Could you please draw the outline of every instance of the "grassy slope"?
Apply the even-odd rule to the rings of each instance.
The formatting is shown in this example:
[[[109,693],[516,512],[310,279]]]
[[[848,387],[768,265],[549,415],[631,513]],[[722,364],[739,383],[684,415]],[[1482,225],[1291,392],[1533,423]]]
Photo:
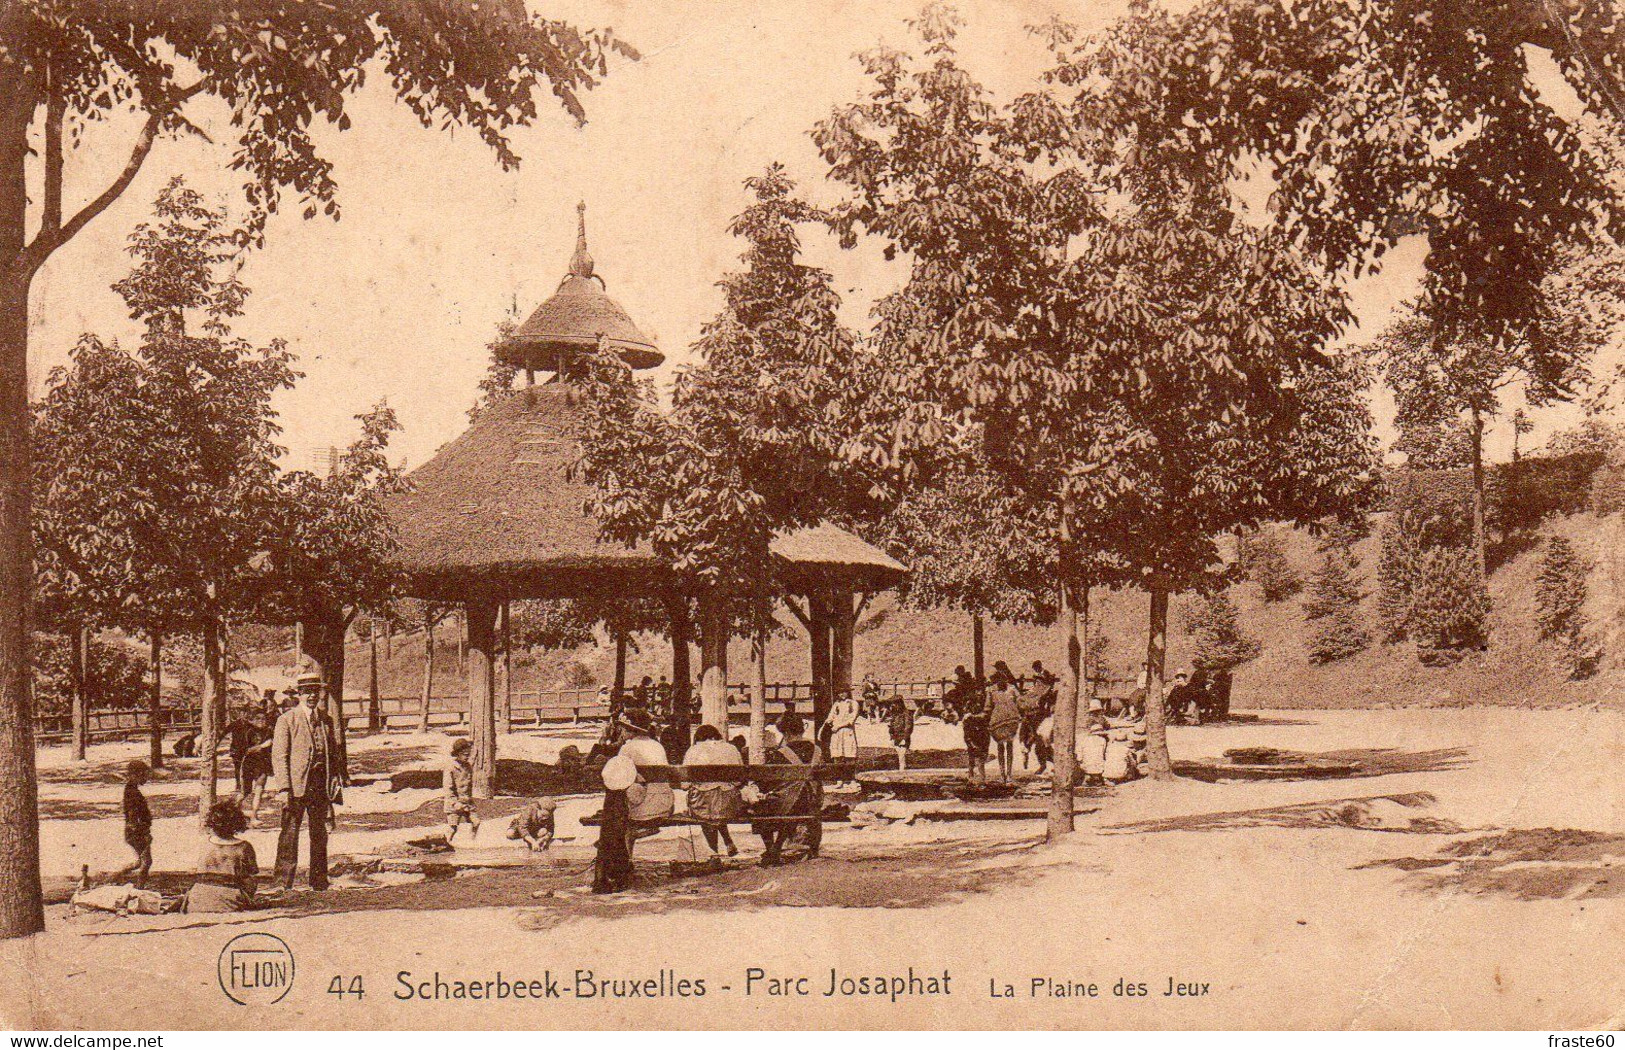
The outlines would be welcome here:
[[[1553,522],[1546,531],[1567,536],[1594,562],[1588,599],[1591,622],[1607,651],[1600,675],[1586,682],[1567,682],[1555,671],[1551,651],[1534,636],[1534,582],[1539,560],[1539,543],[1509,558],[1491,577],[1496,620],[1490,649],[1449,668],[1422,667],[1409,644],[1380,645],[1342,662],[1321,667],[1308,663],[1305,650],[1308,633],[1298,597],[1276,605],[1264,605],[1252,583],[1232,589],[1245,629],[1263,643],[1263,655],[1237,672],[1235,701],[1242,708],[1338,707],[1489,704],[1552,706],[1597,702],[1620,704],[1625,675],[1625,520],[1584,515]],[[956,663],[970,664],[970,624],[962,612],[897,610],[889,596],[881,596],[865,615],[856,644],[856,675],[871,671],[883,680],[917,680],[948,675]],[[1094,627],[1109,639],[1108,659],[1115,673],[1128,674],[1144,645],[1145,597],[1133,591],[1095,596]],[[612,675],[612,650],[593,644],[569,654],[516,655],[516,688],[555,688],[568,684],[569,664],[579,664],[600,683]],[[987,660],[1004,659],[1020,669],[1038,656],[1054,669],[1062,662],[1053,633],[1043,628],[991,624],[987,632]],[[416,695],[421,687],[421,635],[396,638],[394,658],[383,663],[381,682],[384,695]],[[770,655],[769,680],[807,680],[806,639],[798,627],[794,637],[775,639]],[[669,669],[669,648],[661,638],[644,638],[629,664],[630,680]],[[442,629],[436,693],[446,695],[462,693],[451,629]],[[1188,662],[1191,640],[1184,634],[1180,599],[1175,599],[1171,623],[1171,668]],[[1315,563],[1314,545],[1307,535],[1293,534],[1288,554],[1306,580]],[[351,649],[348,688],[358,695],[366,690],[366,650]],[[1374,591],[1375,539],[1358,547],[1368,591]],[[731,653],[733,681],[748,680],[748,653],[742,642]],[[1375,633],[1375,599],[1365,600]]]

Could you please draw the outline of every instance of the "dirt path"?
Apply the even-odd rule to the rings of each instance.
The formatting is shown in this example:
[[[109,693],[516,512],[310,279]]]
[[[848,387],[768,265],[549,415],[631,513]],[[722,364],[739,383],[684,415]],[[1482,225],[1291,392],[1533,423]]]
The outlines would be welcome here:
[[[190,917],[69,922],[54,908],[46,935],[1,950],[5,1018],[28,1027],[544,1027],[639,1025],[1210,1027],[1589,1027],[1625,1021],[1625,973],[1616,948],[1625,929],[1625,817],[1617,769],[1625,734],[1618,712],[1470,710],[1300,713],[1176,736],[1179,756],[1215,756],[1231,746],[1267,746],[1313,753],[1365,751],[1377,774],[1329,781],[1136,785],[1116,791],[1065,846],[1041,846],[1036,824],[899,825],[832,832],[821,860],[781,869],[742,867],[702,878],[672,879],[661,862],[683,854],[680,838],[649,845],[640,889],[612,899],[582,893],[584,849],[565,849],[553,865],[289,900],[286,910],[216,925]],[[287,940],[299,964],[294,990],[276,1007],[239,1008],[221,995],[214,969],[223,944],[243,929],[268,929]],[[434,1002],[399,998],[409,983],[496,978],[553,980],[558,999]],[[839,975],[907,975],[949,975],[949,995],[823,996],[832,968]],[[704,997],[573,997],[578,970],[592,972],[591,990],[608,977],[705,982]],[[770,996],[751,973],[807,977],[807,995]],[[332,976],[363,976],[365,999],[327,995]],[[1164,996],[1170,979],[1206,993]],[[1055,998],[1052,983],[1098,994]]]

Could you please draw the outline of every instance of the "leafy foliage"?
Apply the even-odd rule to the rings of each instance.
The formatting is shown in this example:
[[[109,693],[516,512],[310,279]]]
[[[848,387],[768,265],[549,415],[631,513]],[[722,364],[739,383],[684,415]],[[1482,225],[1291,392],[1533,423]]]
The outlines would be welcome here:
[[[250,220],[244,237],[256,237],[286,191],[293,191],[308,217],[338,214],[333,167],[319,149],[317,127],[350,128],[349,100],[376,70],[425,128],[466,127],[493,151],[504,169],[519,163],[508,133],[539,118],[538,94],[546,89],[579,121],[586,119],[580,98],[606,72],[609,53],[637,54],[608,32],[578,30],[562,22],[529,15],[521,3],[449,4],[380,0],[313,5],[286,1],[195,9],[152,0],[118,4],[32,0],[22,3],[0,39],[0,73],[7,95],[50,107],[57,122],[71,124],[74,144],[88,127],[123,109],[147,117],[131,165],[138,169],[157,135],[196,132],[182,112],[187,101],[205,95],[226,105],[236,137],[229,167],[244,173]],[[44,255],[78,231],[74,223],[48,213],[33,253]],[[47,150],[63,150],[60,129]]]
[[[320,620],[336,615],[347,621],[364,609],[385,612],[398,577],[390,561],[396,545],[384,499],[407,488],[403,469],[390,465],[386,455],[390,435],[400,428],[393,410],[382,404],[357,417],[362,432],[342,455],[335,470],[323,477],[301,470],[281,475],[265,541],[273,569],[261,586],[267,601],[261,605],[261,617],[277,608],[285,620]]]
[[[1244,534],[1239,541],[1241,569],[1245,576],[1258,585],[1264,602],[1277,604],[1302,590],[1302,580],[1287,558],[1285,543],[1280,531],[1268,526],[1263,526],[1253,532]]]
[[[1193,603],[1187,612],[1186,625],[1194,640],[1193,664],[1197,669],[1210,671],[1229,670],[1257,657],[1261,651],[1260,643],[1242,631],[1235,605],[1223,590],[1205,594],[1199,593],[1193,596]]]
[[[93,634],[86,654],[88,694],[92,709],[132,709],[147,706],[146,663],[126,646],[102,640]],[[48,715],[66,714],[71,708],[76,687],[71,637],[63,635],[39,634],[35,639],[34,689],[39,712]]]
[[[1311,578],[1308,595],[1303,604],[1304,615],[1312,622],[1308,648],[1309,657],[1312,663],[1328,663],[1348,657],[1364,650],[1370,645],[1371,637],[1361,605],[1364,595],[1356,576],[1358,564],[1351,545],[1335,541],[1322,544],[1320,564]]]
[[[1555,114],[1531,67],[1528,45],[1548,49],[1590,113],[1622,119],[1617,89],[1625,56],[1625,18],[1614,4],[1499,0],[1470,4],[1431,0],[1405,4],[1334,0],[1305,4],[1281,0],[1206,0],[1176,14],[1159,5],[1144,5],[1092,42],[1088,67],[1141,154],[1184,153],[1221,178],[1261,176],[1272,181],[1274,222],[1328,272],[1358,272],[1375,265],[1401,236],[1419,232],[1429,243],[1423,283],[1430,316],[1446,344],[1477,336],[1494,344],[1560,342],[1545,284],[1570,246],[1589,244],[1620,228],[1620,197],[1606,177],[1609,166],[1578,129]]]
[[[235,251],[224,213],[206,206],[199,195],[174,179],[156,198],[154,222],[140,224],[131,238],[132,271],[114,286],[145,330],[136,353],[87,335],[76,350],[72,369],[55,371],[35,415],[40,440],[39,579],[54,606],[79,604],[93,621],[176,631],[201,629],[236,605],[244,607],[261,574],[254,557],[268,545],[279,497],[277,429],[271,397],[295,381],[290,352],[279,340],[258,348],[230,334],[230,321],[240,313],[247,292],[235,275]]]
[[[1594,674],[1601,655],[1595,641],[1588,635],[1588,624],[1584,612],[1589,566],[1565,538],[1554,536],[1549,538],[1542,556],[1536,587],[1537,620],[1542,638],[1554,641],[1558,644],[1565,671],[1572,679],[1584,678]]]
[[[1429,665],[1448,664],[1460,659],[1466,651],[1487,648],[1491,602],[1486,583],[1471,549],[1463,547],[1432,547],[1423,549],[1415,561],[1408,624],[1409,635],[1414,639],[1420,661]]]
[[[761,593],[778,571],[769,547],[774,533],[851,513],[873,488],[859,468],[834,457],[840,431],[833,389],[853,350],[854,337],[836,319],[839,303],[829,273],[800,263],[796,227],[820,215],[795,197],[792,183],[776,164],[746,184],[755,199],[730,228],[745,242],[744,269],[723,279],[724,308],[704,329],[695,348],[703,364],[678,373],[670,413],[660,412],[651,386],[635,381],[625,363],[602,349],[569,365],[569,378],[583,390],[582,457],[577,469],[596,488],[590,506],[608,540],[649,544],[660,558],[689,579],[724,592]]]
[[[899,505],[883,522],[885,544],[911,568],[901,597],[905,604],[920,608],[952,607],[980,613],[998,622],[1047,623],[1055,616],[1056,593],[1052,546],[1043,542],[1046,525],[1025,520],[1020,498],[999,489],[996,476],[968,471],[945,476],[937,485],[911,487]]]

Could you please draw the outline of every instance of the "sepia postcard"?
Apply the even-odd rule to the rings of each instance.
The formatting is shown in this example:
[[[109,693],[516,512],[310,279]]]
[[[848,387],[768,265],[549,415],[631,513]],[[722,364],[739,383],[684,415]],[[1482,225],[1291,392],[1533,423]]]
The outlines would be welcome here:
[[[0,4],[0,1028],[40,1033],[313,1030],[1615,1030],[1625,1021],[1625,8],[1597,0],[257,0],[7,0]],[[1612,1046],[1612,1037],[1552,1036],[1551,1046]]]

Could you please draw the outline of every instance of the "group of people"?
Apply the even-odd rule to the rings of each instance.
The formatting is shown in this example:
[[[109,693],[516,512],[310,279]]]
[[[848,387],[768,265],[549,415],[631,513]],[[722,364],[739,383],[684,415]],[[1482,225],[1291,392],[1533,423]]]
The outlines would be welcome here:
[[[631,884],[633,848],[638,840],[654,834],[675,814],[676,794],[670,781],[653,770],[671,763],[666,749],[655,735],[654,724],[644,710],[631,706],[614,719],[608,732],[615,751],[601,769],[605,792],[594,873],[594,893],[618,892]],[[747,820],[763,843],[762,866],[781,864],[793,848],[815,857],[821,845],[823,788],[817,779],[774,781],[759,789],[742,778],[689,784],[686,791],[687,813],[696,823],[714,859],[739,854],[729,826]],[[818,760],[818,744],[807,736],[805,719],[789,711],[768,728],[764,745],[766,765],[810,765]],[[701,725],[680,758],[683,766],[744,768],[749,764],[748,747],[742,734],[727,741],[716,726]]]
[[[973,782],[986,782],[990,752],[996,754],[999,776],[1004,783],[1010,783],[1014,775],[1016,750],[1020,746],[1024,770],[1036,760],[1038,773],[1043,773],[1051,760],[1050,734],[1058,680],[1039,660],[1033,661],[1031,673],[1025,680],[1018,679],[1004,660],[998,660],[985,685],[960,666],[955,670],[955,680],[944,696],[945,707],[951,707],[960,722],[966,746],[968,778]]]
[[[240,838],[261,806],[268,788],[283,806],[274,874],[286,889],[294,885],[301,827],[308,827],[309,854],[308,875],[311,889],[322,890],[328,885],[327,836],[334,823],[334,807],[342,802],[342,766],[337,735],[323,703],[323,682],[319,674],[307,673],[298,677],[294,703],[275,715],[274,727],[266,707],[243,713],[226,728],[237,784],[237,797],[218,800],[205,815],[205,844],[184,903],[185,911],[202,912],[240,911],[254,906],[259,874],[258,859],[252,845]],[[152,774],[147,762],[132,760],[126,766],[123,793],[124,839],[135,855],[135,862],[120,871],[120,878],[131,878],[138,889],[145,886],[152,867],[153,817],[142,789]],[[267,702],[274,705],[275,695],[268,691]]]

